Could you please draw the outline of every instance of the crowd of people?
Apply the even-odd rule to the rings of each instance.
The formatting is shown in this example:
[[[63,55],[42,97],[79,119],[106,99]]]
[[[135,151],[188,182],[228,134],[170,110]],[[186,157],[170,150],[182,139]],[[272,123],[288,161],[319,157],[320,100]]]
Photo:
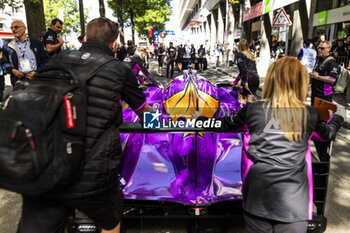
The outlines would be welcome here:
[[[331,56],[349,56],[350,36],[344,44],[344,40],[333,44],[325,40],[314,42],[306,41],[298,57],[301,62],[292,57],[280,57],[269,68],[266,76],[263,90],[262,101],[257,101],[254,96],[259,86],[259,77],[256,66],[256,59],[259,43],[241,39],[233,49],[240,74],[234,84],[240,83],[243,87],[243,94],[246,98],[247,105],[235,115],[224,119],[224,127],[233,130],[246,124],[249,130],[245,135],[246,146],[242,150],[242,163],[247,163],[249,170],[242,171],[243,186],[244,214],[247,230],[251,232],[306,232],[308,220],[312,218],[312,204],[310,209],[311,198],[309,191],[310,182],[311,156],[308,152],[309,140],[314,130],[325,142],[334,139],[343,119],[335,114],[328,124],[321,120],[315,108],[304,104],[311,79],[312,103],[316,97],[332,102],[332,86],[337,78],[336,59],[327,59]],[[102,232],[119,232],[123,205],[123,197],[117,181],[117,167],[121,152],[118,127],[121,123],[121,100],[127,102],[142,120],[144,111],[152,111],[138,85],[132,69],[137,65],[148,76],[149,53],[148,48],[134,46],[131,40],[124,44],[117,45],[118,25],[107,18],[97,18],[88,23],[85,38],[79,38],[82,44],[80,51],[118,58],[96,74],[87,85],[88,94],[87,155],[82,172],[81,181],[65,189],[63,194],[72,194],[67,199],[23,196],[23,210],[18,232],[63,232],[71,209],[78,209],[94,220],[97,224],[103,228]],[[58,35],[62,29],[63,22],[54,18],[42,41],[26,36],[26,27],[22,21],[16,20],[10,25],[15,38],[2,44],[1,56],[3,71],[0,67],[0,87],[3,91],[3,75],[4,71],[11,75],[12,86],[19,80],[30,81],[45,64],[64,60],[61,48],[63,41]],[[182,45],[174,46],[171,41],[166,49],[161,42],[155,52],[158,62],[158,75],[163,76],[162,66],[166,63],[166,78],[173,78],[175,67],[182,70],[185,58],[194,69],[198,65],[198,70],[203,72],[205,56],[211,52],[200,45],[198,49],[192,44],[187,48]],[[227,44],[222,46],[217,44],[213,51],[217,67],[221,65],[219,60],[228,61],[229,48]],[[324,143],[316,146],[321,161],[329,161],[328,144]],[[273,118],[280,122],[282,133],[265,131],[267,123]],[[273,44],[273,50],[279,48]]]
[[[166,64],[166,78],[173,78],[174,73],[175,69],[181,71],[184,69],[191,68],[195,69],[197,66],[198,72],[202,72],[204,69],[206,51],[202,44],[198,50],[194,46],[194,44],[191,44],[191,47],[185,46],[182,44],[174,46],[174,45],[171,41],[166,49],[164,43],[159,43],[159,46],[156,46],[155,55],[158,61],[158,76],[163,76],[162,72],[162,68],[164,63]],[[189,65],[189,68],[184,66]],[[198,64],[198,66],[195,65]]]

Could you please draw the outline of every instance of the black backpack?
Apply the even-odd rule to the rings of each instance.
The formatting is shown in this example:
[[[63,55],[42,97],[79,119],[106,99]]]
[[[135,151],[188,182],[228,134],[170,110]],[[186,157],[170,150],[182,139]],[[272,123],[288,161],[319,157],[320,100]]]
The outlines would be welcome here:
[[[0,110],[0,187],[27,195],[35,195],[49,193],[64,186],[77,182],[85,155],[85,145],[84,141],[87,112],[87,99],[85,87],[88,80],[93,77],[103,66],[115,58],[99,55],[93,55],[89,53],[78,51],[63,51],[54,58],[48,65],[29,82],[18,81],[13,90],[6,98]]]

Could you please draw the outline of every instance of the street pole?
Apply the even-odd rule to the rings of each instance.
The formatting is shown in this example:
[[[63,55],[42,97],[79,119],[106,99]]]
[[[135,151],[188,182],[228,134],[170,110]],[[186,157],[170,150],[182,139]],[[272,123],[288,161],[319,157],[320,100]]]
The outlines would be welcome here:
[[[84,36],[85,36],[85,26],[84,15],[83,0],[79,0],[79,7],[80,17],[81,31],[81,35]]]
[[[246,38],[244,29],[243,24],[243,3],[240,3],[240,16],[239,21],[241,22],[239,22],[241,30],[241,38],[244,39]]]
[[[288,53],[288,45],[289,33],[289,29],[286,24],[285,26],[284,24],[284,29],[286,37],[285,40],[286,40],[285,47],[285,54],[287,57]]]

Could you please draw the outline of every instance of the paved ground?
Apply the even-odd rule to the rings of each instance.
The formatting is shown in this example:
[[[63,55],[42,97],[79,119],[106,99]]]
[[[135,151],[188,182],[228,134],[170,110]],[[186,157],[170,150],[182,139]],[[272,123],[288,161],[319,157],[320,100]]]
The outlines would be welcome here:
[[[348,233],[350,228],[350,170],[350,129],[342,128],[334,144],[331,162],[331,168],[325,216],[328,218],[328,225],[326,233]],[[172,219],[173,220],[156,219],[151,220],[135,220],[127,222],[128,229],[126,233],[187,233],[188,229],[194,226],[194,223],[186,220]],[[16,226],[20,216],[21,206],[21,199],[19,195],[0,189],[0,233],[16,233]],[[206,220],[202,220],[198,222],[198,226],[202,229],[200,232],[211,233],[235,232],[240,233],[244,233],[243,223],[240,217],[235,219],[226,219],[210,221]],[[213,83],[225,81],[232,82],[232,78],[227,73],[237,73],[237,70],[232,67],[227,68],[221,67],[215,70],[209,66],[209,70],[199,73],[206,77]],[[152,60],[151,69],[151,73],[156,79],[165,84],[171,81],[163,77],[157,77],[155,74],[156,63]],[[7,93],[11,87],[7,87]],[[181,74],[177,71],[176,75]]]

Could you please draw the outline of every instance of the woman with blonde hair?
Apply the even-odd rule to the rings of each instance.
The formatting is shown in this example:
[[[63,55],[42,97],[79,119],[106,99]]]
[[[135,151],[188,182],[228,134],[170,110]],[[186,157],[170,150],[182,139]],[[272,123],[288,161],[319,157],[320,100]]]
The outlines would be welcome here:
[[[259,76],[257,72],[255,60],[255,58],[251,51],[250,52],[249,46],[247,40],[243,40],[245,39],[239,41],[238,47],[237,60],[237,64],[240,72],[234,82],[235,86],[240,80],[243,87],[243,96],[246,97],[246,101],[248,102],[252,102],[255,94],[258,89],[259,85]]]
[[[264,85],[262,100],[253,103],[249,103],[234,116],[223,118],[223,129],[236,129],[246,125],[247,131],[244,136],[244,146],[242,150],[242,168],[241,172],[243,184],[242,188],[244,216],[247,230],[251,232],[281,232],[306,233],[308,220],[312,220],[313,198],[312,162],[309,142],[312,135],[317,135],[325,141],[333,140],[344,119],[336,113],[327,124],[322,120],[315,108],[304,104],[309,84],[309,78],[307,70],[295,57],[283,57],[272,64],[268,70]]]

